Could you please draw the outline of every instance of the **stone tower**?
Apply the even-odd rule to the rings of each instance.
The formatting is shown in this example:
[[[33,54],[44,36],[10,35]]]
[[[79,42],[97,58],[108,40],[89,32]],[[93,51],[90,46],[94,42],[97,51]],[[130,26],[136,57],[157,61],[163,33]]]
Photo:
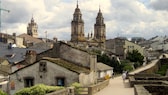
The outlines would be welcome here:
[[[104,43],[106,39],[106,33],[105,28],[104,19],[101,11],[99,7],[99,11],[98,14],[96,18],[96,22],[94,26],[94,38],[98,40],[99,42],[103,42]]]
[[[38,32],[37,31],[38,27],[36,23],[35,24],[34,19],[33,16],[30,23],[28,23],[27,32],[27,34],[33,37],[37,37],[36,38],[38,37]]]
[[[78,6],[78,2],[77,1],[77,6],[73,15],[73,19],[71,23],[71,41],[74,42],[80,42],[85,41],[84,30],[84,21],[83,21],[81,12]]]

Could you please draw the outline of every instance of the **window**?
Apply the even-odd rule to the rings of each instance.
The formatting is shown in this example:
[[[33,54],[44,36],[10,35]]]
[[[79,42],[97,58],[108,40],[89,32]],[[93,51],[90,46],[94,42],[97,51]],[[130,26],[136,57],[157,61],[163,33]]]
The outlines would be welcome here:
[[[25,87],[29,87],[34,86],[34,78],[32,77],[28,77],[24,78],[24,85]]]
[[[47,70],[47,63],[45,62],[40,62],[39,65],[39,71],[42,72],[46,72]]]
[[[59,86],[65,86],[65,78],[63,77],[57,77],[56,80],[56,85]]]

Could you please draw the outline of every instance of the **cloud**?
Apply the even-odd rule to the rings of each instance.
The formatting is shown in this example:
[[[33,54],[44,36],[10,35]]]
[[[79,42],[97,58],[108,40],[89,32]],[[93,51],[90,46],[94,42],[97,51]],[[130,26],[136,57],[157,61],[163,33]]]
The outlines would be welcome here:
[[[168,0],[151,0],[150,7],[154,8],[152,9],[160,10],[164,10],[168,11],[168,7],[167,3],[168,5]]]
[[[168,14],[166,6],[162,4],[167,4],[165,0],[151,0],[147,2],[146,0],[90,0],[79,0],[79,7],[82,13],[82,17],[84,21],[84,27],[85,35],[86,37],[88,32],[94,31],[94,26],[96,19],[96,17],[100,7],[103,14],[106,26],[106,33],[107,39],[113,38],[119,35],[119,36],[130,37],[134,37],[138,36],[148,38],[158,35],[166,35],[168,22]],[[71,35],[71,21],[73,18],[73,14],[76,7],[76,0],[35,0],[37,1],[31,0],[4,0],[2,3],[2,7],[10,10],[10,13],[2,12],[2,32],[6,32],[11,33],[16,32],[17,36],[22,33],[26,33],[27,25],[30,21],[33,15],[35,21],[38,25],[39,37],[46,37],[45,31],[47,31],[47,37],[50,38],[56,37],[61,40],[70,40],[71,38],[70,33]]]

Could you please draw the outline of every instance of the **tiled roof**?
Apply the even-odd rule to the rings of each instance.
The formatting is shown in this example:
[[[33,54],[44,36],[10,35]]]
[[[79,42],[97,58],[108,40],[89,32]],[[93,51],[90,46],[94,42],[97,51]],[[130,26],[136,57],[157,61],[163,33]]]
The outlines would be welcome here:
[[[46,60],[52,63],[56,64],[69,70],[80,74],[81,73],[88,73],[91,71],[88,69],[74,64],[58,58],[52,58],[46,57],[41,60]],[[31,64],[28,65],[15,71],[15,72],[10,73],[13,74],[25,68],[33,65],[37,63],[36,61],[35,63]]]
[[[97,70],[99,71],[112,70],[113,70],[113,67],[111,67],[103,63],[99,63],[101,62],[97,63]]]
[[[5,58],[0,57],[0,63],[4,62],[5,60]]]
[[[78,47],[74,45],[72,45],[68,43],[62,42],[64,41],[60,41],[57,43],[63,44],[75,49],[88,53],[88,54],[92,54],[96,55],[94,52],[90,51],[85,48]]]
[[[29,42],[38,43],[43,42],[43,41],[37,38],[31,36],[24,33],[24,34],[19,35],[18,37],[21,37],[25,39],[25,41]]]
[[[46,58],[48,57],[44,58],[45,59],[58,65],[70,70],[78,73],[89,73],[90,71],[90,70],[84,67],[76,65],[76,64],[68,62],[68,61],[63,60],[59,58],[55,59],[57,58]]]
[[[34,49],[24,48],[20,48],[16,47],[11,49],[8,49],[8,44],[5,44],[0,42],[0,57],[7,59],[9,62],[10,63],[17,63],[24,60],[25,55],[27,50],[32,50],[36,51],[37,55],[38,54],[47,50],[49,49],[32,48]]]
[[[28,48],[31,49],[40,49],[45,50],[53,48],[53,43],[51,42],[46,42],[48,43],[43,42],[39,42],[41,43],[38,43]]]

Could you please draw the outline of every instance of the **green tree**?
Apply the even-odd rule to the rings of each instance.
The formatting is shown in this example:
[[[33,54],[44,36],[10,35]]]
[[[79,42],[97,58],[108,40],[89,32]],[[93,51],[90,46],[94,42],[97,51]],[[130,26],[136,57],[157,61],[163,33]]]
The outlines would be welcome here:
[[[123,66],[124,65],[120,64],[119,63],[115,57],[111,58],[105,54],[101,54],[103,55],[97,55],[97,61],[100,62],[104,63],[105,64],[114,68],[113,70],[115,71],[113,72],[122,73]]]
[[[133,50],[132,52],[128,52],[127,57],[128,61],[129,59],[130,61],[135,63],[135,67],[141,66],[143,63],[144,56],[142,55],[140,55],[142,54],[137,51],[139,50]]]

